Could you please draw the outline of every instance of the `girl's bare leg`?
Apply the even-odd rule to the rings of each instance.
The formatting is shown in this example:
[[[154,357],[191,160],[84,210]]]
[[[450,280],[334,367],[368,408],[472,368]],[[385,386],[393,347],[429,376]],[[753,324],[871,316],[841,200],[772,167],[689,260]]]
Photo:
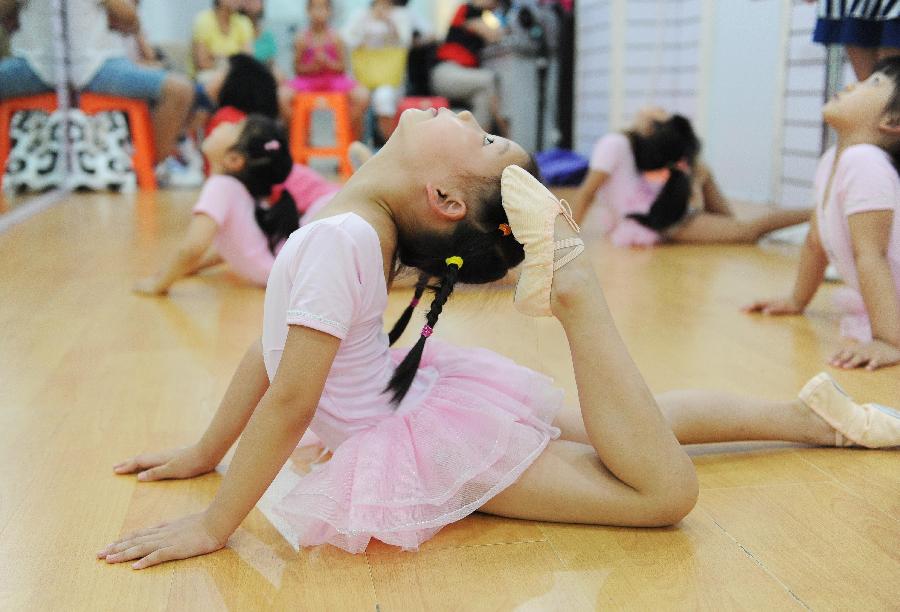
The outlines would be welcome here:
[[[834,445],[836,431],[798,399],[785,401],[749,398],[729,393],[713,391],[692,390],[687,391],[671,391],[657,396],[657,401],[668,424],[681,444],[694,444],[739,441],[784,441],[820,445]],[[584,443],[588,440],[584,424],[577,410],[569,409],[559,415],[556,424],[561,430],[563,439]]]
[[[633,526],[660,526],[676,523],[694,507],[698,492],[698,483],[693,465],[673,434],[617,331],[606,304],[601,287],[587,257],[578,257],[555,273],[552,288],[552,311],[563,326],[570,345],[587,444],[561,440],[551,442],[548,447],[517,481],[482,507],[482,511],[505,516],[538,520]],[[570,237],[573,233],[560,215],[556,224],[557,239]]]
[[[756,219],[742,220],[729,216],[704,212],[697,214],[671,235],[673,242],[686,243],[754,243],[764,235],[773,231],[808,221],[810,216],[810,210],[802,210],[778,210],[764,214]]]

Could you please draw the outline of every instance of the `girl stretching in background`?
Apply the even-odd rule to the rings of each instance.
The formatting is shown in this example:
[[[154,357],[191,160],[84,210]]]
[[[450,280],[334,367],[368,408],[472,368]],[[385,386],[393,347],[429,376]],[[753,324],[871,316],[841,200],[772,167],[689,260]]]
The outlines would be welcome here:
[[[649,108],[639,112],[634,126],[628,132],[608,134],[598,141],[592,154],[589,173],[580,187],[575,203],[575,217],[580,223],[597,201],[606,208],[605,228],[616,246],[647,247],[663,242],[692,243],[752,243],[771,231],[806,221],[810,211],[789,210],[770,212],[746,222],[735,218],[725,198],[719,190],[708,167],[699,160],[700,144],[689,121],[680,115],[672,116],[659,108]]]
[[[284,241],[298,226],[301,214],[312,215],[333,197],[339,186],[326,180],[311,169],[292,163],[284,132],[273,119],[259,115],[252,115],[238,122],[221,122],[204,141],[201,148],[209,162],[212,175],[206,182],[194,208],[192,221],[180,246],[158,273],[138,281],[134,288],[137,293],[162,296],[180,278],[225,261],[238,275],[251,284],[264,287],[278,250]],[[285,188],[272,190],[283,183]]]
[[[802,253],[796,282],[792,294],[787,298],[756,301],[745,310],[770,315],[797,315],[803,312],[817,291],[829,262],[835,266],[847,286],[838,295],[839,305],[845,312],[840,331],[849,340],[830,358],[831,365],[843,368],[865,367],[869,370],[900,363],[900,202],[900,57],[891,57],[876,64],[873,75],[864,81],[848,85],[843,92],[836,94],[823,108],[824,121],[837,132],[837,144],[823,155],[815,175],[816,208]]]

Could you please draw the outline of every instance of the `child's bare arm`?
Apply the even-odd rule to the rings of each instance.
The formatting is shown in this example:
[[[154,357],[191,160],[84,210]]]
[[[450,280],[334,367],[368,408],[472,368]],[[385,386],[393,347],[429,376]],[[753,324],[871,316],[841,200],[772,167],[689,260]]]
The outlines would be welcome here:
[[[206,431],[197,443],[187,448],[142,454],[116,465],[113,470],[120,475],[138,472],[138,479],[144,481],[188,478],[212,471],[218,464],[240,435],[253,412],[269,385],[262,352],[261,340],[257,339],[248,348],[232,379],[216,413]]]
[[[575,198],[575,203],[573,212],[576,220],[579,223],[583,221],[592,203],[597,192],[609,178],[609,174],[605,172],[594,170],[590,170],[580,186]]]
[[[277,375],[255,409],[239,444],[234,460],[214,500],[205,512],[133,534],[109,546],[97,555],[111,563],[141,559],[132,566],[139,569],[163,562],[206,554],[222,548],[265,491],[289,457],[312,420],[329,371],[340,344],[339,338],[309,328],[291,325]]]
[[[315,57],[308,61],[304,60],[304,56],[308,47],[308,43],[305,36],[298,36],[294,43],[295,51],[294,70],[297,75],[306,75],[318,73],[321,70]]]
[[[900,348],[900,306],[894,285],[887,253],[893,221],[893,211],[873,211],[851,215],[848,219],[861,293],[871,320],[873,337]]]
[[[199,71],[211,69],[215,67],[216,61],[208,47],[202,42],[195,40],[192,44],[192,51],[194,66]]]
[[[745,312],[757,312],[769,315],[787,315],[802,314],[814,296],[822,282],[828,263],[827,255],[820,242],[816,217],[813,213],[810,222],[810,228],[801,251],[799,267],[791,296],[787,298],[760,300],[749,305],[744,308]]]
[[[868,343],[853,343],[846,346],[833,356],[831,363],[837,367],[848,368],[865,367],[869,370],[900,363],[900,307],[887,254],[893,220],[893,211],[887,210],[858,213],[850,215],[848,221],[861,293],[871,324],[873,341]]]
[[[141,279],[135,284],[134,291],[141,294],[150,295],[164,295],[175,281],[193,272],[208,252],[218,230],[216,222],[206,214],[194,214],[186,235],[178,249],[170,258],[162,270],[155,275]]]
[[[344,49],[342,41],[336,36],[331,36],[331,40],[337,51],[337,58],[332,60],[329,56],[325,58],[325,67],[330,70],[336,72],[344,72],[345,68]]]

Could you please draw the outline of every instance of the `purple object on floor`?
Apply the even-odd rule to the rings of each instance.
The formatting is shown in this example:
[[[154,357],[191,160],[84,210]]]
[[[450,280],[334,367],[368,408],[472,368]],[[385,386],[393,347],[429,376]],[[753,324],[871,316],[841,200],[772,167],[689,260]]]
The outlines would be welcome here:
[[[576,186],[580,184],[588,170],[589,160],[576,152],[562,149],[552,149],[547,151],[537,153],[535,157],[544,183],[549,186]]]

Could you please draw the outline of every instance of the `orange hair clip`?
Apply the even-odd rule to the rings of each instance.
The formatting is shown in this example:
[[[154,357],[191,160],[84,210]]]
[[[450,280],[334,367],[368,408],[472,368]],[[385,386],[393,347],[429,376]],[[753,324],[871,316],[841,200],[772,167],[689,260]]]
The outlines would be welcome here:
[[[503,234],[504,236],[508,236],[512,234],[511,229],[509,225],[505,223],[501,223],[500,225],[499,223],[499,229]]]

